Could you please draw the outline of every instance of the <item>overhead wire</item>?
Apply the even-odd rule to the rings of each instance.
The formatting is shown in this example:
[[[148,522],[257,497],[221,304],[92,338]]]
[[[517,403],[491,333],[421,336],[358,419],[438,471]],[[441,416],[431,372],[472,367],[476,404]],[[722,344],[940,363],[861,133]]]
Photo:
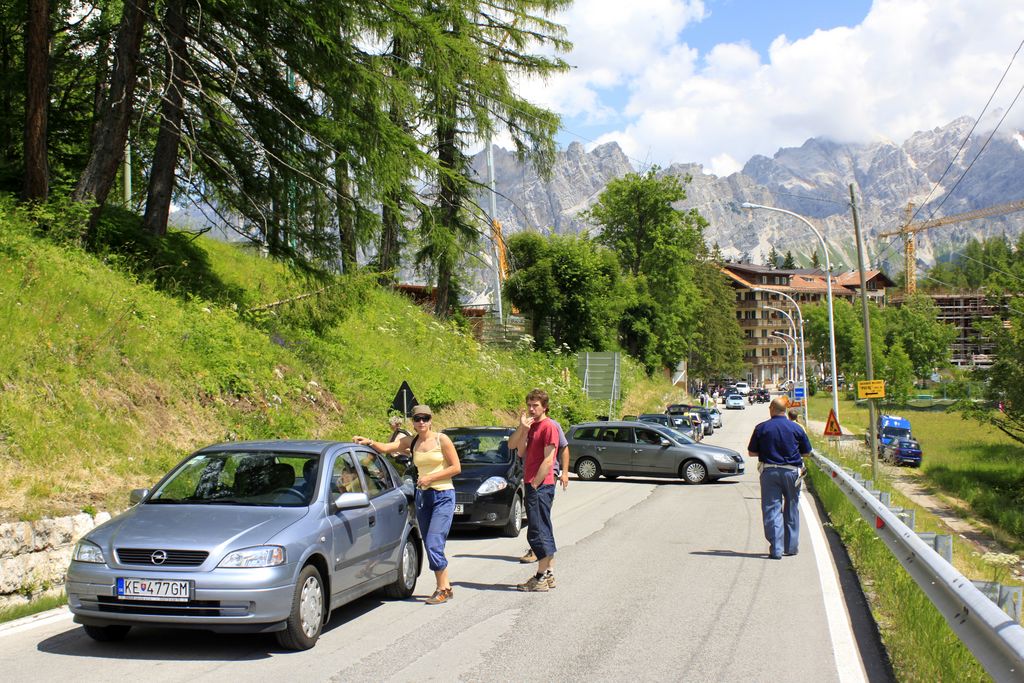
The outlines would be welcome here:
[[[1017,56],[1024,46],[1023,39],[1013,54],[1002,75],[968,133],[964,138],[956,152],[939,178],[935,183],[923,202],[919,205],[909,222],[914,222],[918,215],[927,204],[929,200],[951,169],[977,127],[1002,84]],[[930,212],[933,217],[935,211]],[[952,190],[946,196],[948,197]]]

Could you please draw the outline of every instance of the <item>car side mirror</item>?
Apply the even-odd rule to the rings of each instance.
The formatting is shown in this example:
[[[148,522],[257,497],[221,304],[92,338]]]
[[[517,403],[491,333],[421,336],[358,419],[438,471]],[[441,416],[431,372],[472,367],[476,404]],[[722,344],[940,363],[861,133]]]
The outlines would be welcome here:
[[[415,482],[411,476],[403,476],[400,490],[410,502],[414,500],[415,496]]]
[[[347,492],[340,494],[334,501],[334,506],[336,510],[356,509],[370,506],[369,499],[365,493]]]
[[[141,489],[135,489],[130,492],[130,503],[134,505],[138,504],[148,496],[151,490],[147,488],[143,488]]]
[[[671,445],[671,443],[668,439],[664,438],[661,438],[660,443],[661,447],[666,447]]]

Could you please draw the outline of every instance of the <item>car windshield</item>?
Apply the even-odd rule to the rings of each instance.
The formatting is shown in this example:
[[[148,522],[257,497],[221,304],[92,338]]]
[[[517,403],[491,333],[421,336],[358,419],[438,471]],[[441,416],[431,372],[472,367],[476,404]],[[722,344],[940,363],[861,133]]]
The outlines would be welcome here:
[[[910,430],[902,428],[890,427],[885,427],[882,432],[884,436],[896,438],[905,438],[910,436]]]
[[[146,500],[146,504],[188,504],[296,507],[308,505],[315,491],[316,475],[319,468],[319,456],[315,454],[291,453],[267,451],[200,452],[181,464]]]
[[[510,464],[512,456],[508,448],[509,433],[503,431],[481,430],[444,430],[455,446],[461,463],[504,464]]]
[[[907,449],[919,449],[920,447],[917,441],[912,440],[908,440],[904,439],[899,441],[899,447]]]

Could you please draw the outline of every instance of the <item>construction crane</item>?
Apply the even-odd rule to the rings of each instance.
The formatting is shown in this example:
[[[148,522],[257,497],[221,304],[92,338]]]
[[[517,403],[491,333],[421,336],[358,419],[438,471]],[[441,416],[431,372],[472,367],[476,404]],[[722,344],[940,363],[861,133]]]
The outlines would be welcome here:
[[[916,248],[915,239],[917,233],[927,229],[1020,211],[1024,209],[1024,200],[1001,204],[961,213],[923,221],[911,222],[914,204],[908,203],[906,210],[906,217],[904,225],[898,230],[881,233],[877,237],[882,238],[902,235],[905,243],[905,292],[908,296],[916,291]]]

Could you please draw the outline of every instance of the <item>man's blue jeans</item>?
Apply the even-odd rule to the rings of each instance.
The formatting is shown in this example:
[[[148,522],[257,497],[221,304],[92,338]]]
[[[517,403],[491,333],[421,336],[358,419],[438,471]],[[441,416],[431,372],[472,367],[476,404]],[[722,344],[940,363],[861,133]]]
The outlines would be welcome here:
[[[556,550],[551,518],[551,509],[555,492],[554,484],[542,485],[535,490],[528,482],[525,486],[525,505],[528,523],[527,541],[537,558],[541,559],[555,554]]]
[[[783,554],[797,554],[799,541],[799,498],[798,473],[795,469],[777,467],[773,468],[765,467],[760,475],[761,501],[765,538],[770,544],[770,556],[779,558]]]

